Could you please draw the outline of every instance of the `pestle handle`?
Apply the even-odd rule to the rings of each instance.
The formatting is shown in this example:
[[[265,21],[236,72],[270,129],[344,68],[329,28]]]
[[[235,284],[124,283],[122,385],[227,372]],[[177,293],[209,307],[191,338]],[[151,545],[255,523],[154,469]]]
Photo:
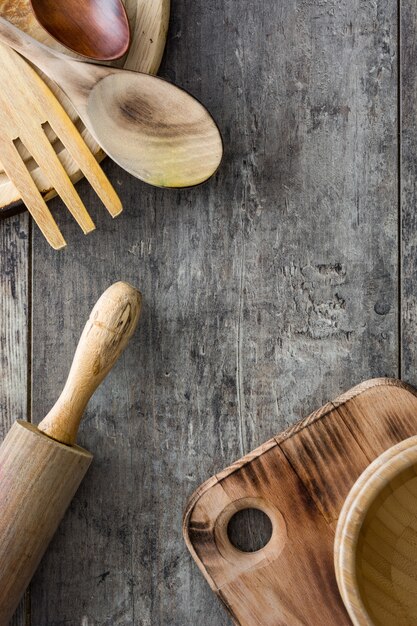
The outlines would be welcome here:
[[[95,305],[81,336],[65,386],[57,402],[38,426],[39,430],[57,441],[70,445],[75,443],[81,418],[89,400],[124,350],[138,323],[141,307],[141,293],[126,282],[117,282],[105,291]]]

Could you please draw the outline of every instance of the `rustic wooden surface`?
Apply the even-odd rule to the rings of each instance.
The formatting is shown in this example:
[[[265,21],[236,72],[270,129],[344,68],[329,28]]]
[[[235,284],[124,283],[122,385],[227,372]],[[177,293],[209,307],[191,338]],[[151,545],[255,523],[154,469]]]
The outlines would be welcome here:
[[[272,439],[208,480],[190,499],[184,518],[184,536],[191,553],[211,587],[218,595],[239,626],[320,626],[324,624],[350,625],[351,621],[343,606],[336,582],[334,563],[335,528],[344,503],[357,479],[375,458],[396,444],[415,435],[417,428],[417,392],[400,381],[383,378],[363,382]],[[252,506],[257,507],[268,515],[272,522],[273,530],[270,541],[255,553],[244,553],[234,548],[227,535],[229,522],[235,512]],[[403,619],[400,623],[411,624],[412,620]],[[354,536],[354,532],[346,531],[347,538]],[[349,572],[355,569],[352,563]]]
[[[31,587],[30,626],[188,625],[223,626],[230,621],[189,556],[181,536],[181,516],[188,497],[202,481],[353,384],[373,376],[400,376],[417,384],[415,326],[415,179],[417,9],[409,3],[401,15],[402,72],[398,71],[399,26],[397,1],[245,0],[174,0],[166,55],[160,74],[187,88],[207,105],[224,132],[226,159],[214,180],[199,188],[183,192],[152,190],[108,162],[104,166],[125,203],[124,213],[114,222],[100,208],[92,190],[83,182],[80,190],[99,228],[86,239],[57,199],[51,205],[69,245],[59,253],[50,250],[35,227],[30,231],[26,215],[0,224],[1,264],[2,431],[31,404],[36,423],[48,412],[61,388],[86,314],[101,291],[116,279],[126,279],[138,286],[145,297],[140,331],[120,363],[91,403],[80,441],[95,453],[95,462]],[[402,146],[398,140],[400,103],[402,107]]]

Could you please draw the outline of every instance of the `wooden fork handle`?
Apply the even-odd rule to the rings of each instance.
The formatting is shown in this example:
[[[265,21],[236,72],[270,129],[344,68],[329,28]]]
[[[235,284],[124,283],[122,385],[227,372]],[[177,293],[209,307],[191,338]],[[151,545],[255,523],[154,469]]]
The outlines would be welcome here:
[[[141,293],[126,282],[117,282],[107,289],[100,298],[93,309],[81,336],[65,386],[57,402],[45,418],[39,424],[38,428],[50,437],[63,443],[71,445],[75,443],[80,421],[85,408],[91,396],[115,363],[125,348],[138,323],[141,307]]]

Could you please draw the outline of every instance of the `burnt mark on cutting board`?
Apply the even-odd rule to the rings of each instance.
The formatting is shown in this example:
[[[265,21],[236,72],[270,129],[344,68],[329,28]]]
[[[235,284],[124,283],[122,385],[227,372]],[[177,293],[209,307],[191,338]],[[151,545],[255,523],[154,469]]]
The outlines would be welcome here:
[[[407,433],[407,429],[404,429],[403,425],[400,423],[399,419],[394,416],[387,416],[384,421],[385,421],[385,430],[387,437],[395,443],[401,441],[409,436]]]

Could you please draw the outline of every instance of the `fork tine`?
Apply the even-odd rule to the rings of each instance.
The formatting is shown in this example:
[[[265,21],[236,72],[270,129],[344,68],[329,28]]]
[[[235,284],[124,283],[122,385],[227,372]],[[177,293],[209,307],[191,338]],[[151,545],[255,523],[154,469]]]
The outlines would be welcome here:
[[[21,140],[30,152],[39,166],[47,175],[49,180],[85,234],[90,232],[95,229],[95,225],[58,157],[42,127],[37,127],[35,134],[33,128],[29,137],[23,131],[21,134]]]
[[[0,138],[0,157],[3,168],[11,182],[13,183],[30,213],[50,245],[55,249],[61,249],[67,244],[63,237],[57,224],[36,185],[26,167],[14,143],[10,139]]]
[[[81,135],[73,130],[72,122],[68,118],[54,111],[50,110],[48,114],[48,120],[55,133],[65,146],[73,159],[78,165],[85,176],[113,218],[119,215],[123,209],[120,199],[110,182],[88,147]]]

